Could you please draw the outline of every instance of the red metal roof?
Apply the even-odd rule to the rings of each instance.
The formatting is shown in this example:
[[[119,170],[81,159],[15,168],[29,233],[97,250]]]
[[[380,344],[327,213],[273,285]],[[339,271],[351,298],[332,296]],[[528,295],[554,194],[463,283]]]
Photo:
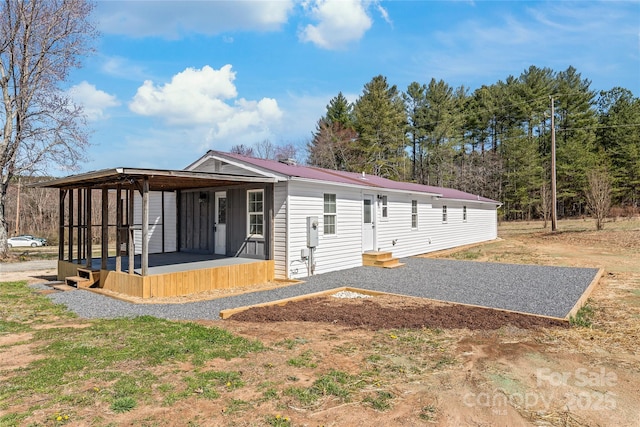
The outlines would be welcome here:
[[[364,186],[382,189],[387,189],[430,194],[448,199],[478,201],[495,204],[501,204],[491,199],[454,189],[442,187],[431,186],[414,183],[396,181],[373,175],[364,175],[358,173],[325,169],[311,166],[293,165],[273,160],[255,158],[232,153],[227,153],[211,150],[210,154],[236,160],[259,168],[274,173],[287,176],[314,180]]]

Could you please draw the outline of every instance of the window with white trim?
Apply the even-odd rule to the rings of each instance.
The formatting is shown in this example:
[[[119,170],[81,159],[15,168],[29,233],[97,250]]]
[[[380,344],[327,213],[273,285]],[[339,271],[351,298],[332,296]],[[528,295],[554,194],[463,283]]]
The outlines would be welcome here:
[[[328,194],[324,193],[324,235],[335,235],[336,233],[337,208],[336,201],[336,194]]]
[[[417,200],[412,200],[411,203],[411,228],[413,229],[417,229],[418,225],[418,204]]]
[[[264,190],[248,190],[247,195],[248,227],[249,235],[255,237],[262,237],[264,232]]]
[[[387,218],[388,220],[388,197],[387,195],[383,195],[382,197],[381,195],[382,214],[382,219],[386,220]]]
[[[463,206],[463,222],[466,222],[467,220],[467,207],[465,206]]]
[[[442,208],[442,222],[445,223],[446,223],[448,218],[447,211],[447,207],[445,204]]]

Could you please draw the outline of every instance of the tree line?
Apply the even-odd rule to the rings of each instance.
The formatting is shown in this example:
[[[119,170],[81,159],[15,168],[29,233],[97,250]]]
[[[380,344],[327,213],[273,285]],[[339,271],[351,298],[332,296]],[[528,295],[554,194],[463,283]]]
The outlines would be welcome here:
[[[504,219],[547,218],[550,208],[551,150],[551,102],[553,98],[556,146],[558,214],[562,216],[583,215],[587,206],[589,177],[595,171],[600,179],[610,181],[612,204],[637,209],[640,196],[640,101],[629,90],[619,87],[597,93],[590,88],[591,83],[573,67],[557,72],[551,69],[531,66],[518,77],[510,76],[491,85],[485,85],[473,91],[463,86],[453,87],[442,80],[431,79],[428,83],[412,82],[403,93],[380,74],[366,84],[360,97],[351,104],[341,92],[330,100],[307,147],[307,164],[333,169],[368,173],[395,179],[436,186],[451,187],[492,198],[502,202]]]

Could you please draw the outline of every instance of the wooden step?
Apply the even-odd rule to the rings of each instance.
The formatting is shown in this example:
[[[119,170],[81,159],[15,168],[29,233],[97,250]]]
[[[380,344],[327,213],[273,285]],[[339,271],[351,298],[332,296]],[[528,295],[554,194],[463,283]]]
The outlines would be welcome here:
[[[74,290],[77,288],[66,284],[58,284],[53,286],[53,289],[60,291],[67,291]]]
[[[71,276],[65,278],[65,282],[67,286],[70,286],[76,288],[83,288],[90,287],[92,283],[89,279],[79,276]]]
[[[399,262],[397,258],[394,258],[391,252],[381,251],[370,251],[362,254],[363,264],[365,266],[372,266],[386,268],[395,268],[403,266],[404,264]]]
[[[65,278],[65,282],[68,286],[72,286],[78,288],[86,288],[95,286],[99,282],[100,276],[100,271],[84,268],[77,268],[77,276],[70,276]]]
[[[398,261],[398,259],[393,259],[393,262],[382,266],[384,268],[392,269],[393,268],[403,267],[405,264]]]
[[[93,287],[99,282],[100,278],[100,270],[96,270],[78,267],[77,270],[77,275],[66,279],[67,283],[71,281],[76,283],[77,287]]]
[[[403,266],[405,264],[398,262],[400,261],[396,258],[392,258],[384,261],[379,261],[374,265],[378,267],[389,268],[395,268]]]

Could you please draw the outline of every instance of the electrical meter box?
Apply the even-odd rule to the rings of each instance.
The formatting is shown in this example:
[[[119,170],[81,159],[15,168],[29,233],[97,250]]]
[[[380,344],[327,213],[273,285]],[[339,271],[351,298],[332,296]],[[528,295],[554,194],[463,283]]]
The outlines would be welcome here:
[[[319,225],[317,216],[311,216],[306,218],[307,222],[306,221],[307,229],[307,247],[314,248],[318,246],[318,231]]]

